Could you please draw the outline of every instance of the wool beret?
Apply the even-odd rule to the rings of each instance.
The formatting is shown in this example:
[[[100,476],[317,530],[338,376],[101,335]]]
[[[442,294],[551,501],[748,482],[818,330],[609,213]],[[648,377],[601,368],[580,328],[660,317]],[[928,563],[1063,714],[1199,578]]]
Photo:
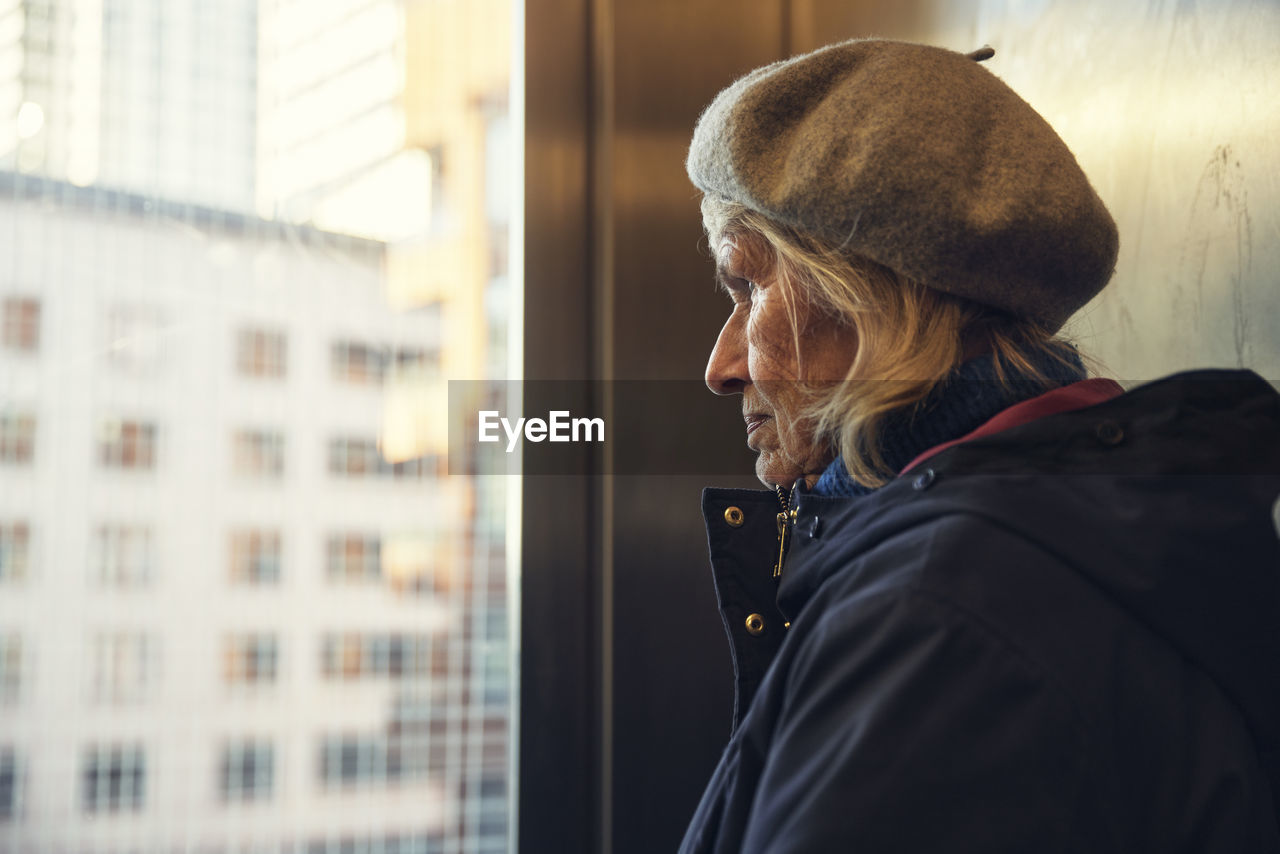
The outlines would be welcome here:
[[[1118,246],[1116,225],[1064,142],[1037,112],[972,57],[936,47],[874,39],[847,41],[755,70],[722,91],[698,119],[687,161],[689,178],[704,193],[744,205],[774,221],[880,263],[927,286],[1034,319],[1055,330],[1104,286],[1114,270]]]

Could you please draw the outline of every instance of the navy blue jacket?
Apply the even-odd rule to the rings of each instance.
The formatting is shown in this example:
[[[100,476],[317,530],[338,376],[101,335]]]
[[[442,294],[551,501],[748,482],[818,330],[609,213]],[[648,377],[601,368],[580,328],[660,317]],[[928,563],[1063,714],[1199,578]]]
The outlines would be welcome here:
[[[795,491],[792,543],[779,580],[774,580],[779,502],[771,492],[707,489],[703,501],[717,591],[734,655],[737,693],[731,738],[688,830],[681,852],[1091,852],[1280,852],[1280,534],[1280,394],[1249,372],[1203,371],[1169,377],[1098,405],[1039,419],[947,449],[868,496],[838,500]]]

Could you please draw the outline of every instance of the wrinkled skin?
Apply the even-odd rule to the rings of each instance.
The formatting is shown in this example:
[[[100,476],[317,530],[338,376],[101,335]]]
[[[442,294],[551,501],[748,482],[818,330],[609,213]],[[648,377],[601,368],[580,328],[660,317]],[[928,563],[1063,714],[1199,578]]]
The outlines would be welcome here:
[[[755,473],[764,485],[789,488],[802,477],[811,486],[835,456],[829,442],[815,440],[812,422],[802,416],[803,406],[810,399],[803,386],[844,379],[856,351],[856,333],[848,326],[812,308],[800,293],[776,275],[759,247],[746,238],[724,238],[716,249],[718,281],[733,301],[732,310],[719,335],[706,368],[705,382],[718,395],[742,394],[748,446],[758,453]],[[795,323],[788,311],[788,295],[795,304]]]

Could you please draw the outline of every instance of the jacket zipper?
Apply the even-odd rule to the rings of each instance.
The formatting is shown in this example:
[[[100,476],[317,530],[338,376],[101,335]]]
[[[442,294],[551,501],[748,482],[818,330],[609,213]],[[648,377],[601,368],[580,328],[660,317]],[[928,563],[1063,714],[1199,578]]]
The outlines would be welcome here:
[[[779,546],[778,557],[773,570],[773,578],[779,578],[782,572],[788,545],[788,534],[796,515],[795,511],[790,508],[790,500],[788,491],[778,484],[775,489],[782,511],[777,514],[778,548]]]

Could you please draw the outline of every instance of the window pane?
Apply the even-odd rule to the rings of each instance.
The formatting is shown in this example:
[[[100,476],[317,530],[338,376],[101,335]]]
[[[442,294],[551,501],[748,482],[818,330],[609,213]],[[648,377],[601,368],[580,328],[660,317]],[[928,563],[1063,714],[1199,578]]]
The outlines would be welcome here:
[[[0,585],[7,583],[19,583],[25,580],[29,571],[31,560],[31,542],[29,525],[24,521],[0,521]]]
[[[3,302],[3,316],[0,324],[0,346],[12,351],[34,352],[39,349],[40,335],[40,301],[38,297],[6,297]]]
[[[0,0],[0,102],[0,193],[0,634],[0,848],[37,851],[461,852],[507,850],[510,836],[511,663],[505,526],[510,480],[448,475],[444,394],[449,379],[506,379],[512,290],[507,240],[516,227],[508,182],[521,142],[509,118],[512,0]]]

